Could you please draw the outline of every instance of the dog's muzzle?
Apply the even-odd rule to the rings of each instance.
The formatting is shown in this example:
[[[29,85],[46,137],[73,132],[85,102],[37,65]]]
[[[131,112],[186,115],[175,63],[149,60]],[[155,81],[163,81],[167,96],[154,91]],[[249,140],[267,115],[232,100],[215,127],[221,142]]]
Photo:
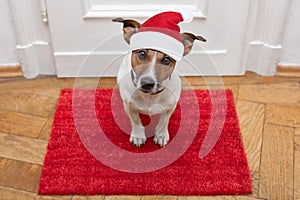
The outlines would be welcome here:
[[[143,77],[141,80],[140,85],[141,85],[138,89],[145,93],[148,93],[152,95],[157,94],[165,90],[165,87],[161,88],[160,89],[161,85],[156,83],[152,78],[148,77]],[[137,86],[137,85],[136,81],[137,77],[135,77],[135,74],[133,70],[131,70],[131,76],[132,82],[136,88]],[[157,91],[152,91],[156,88],[154,87],[157,87]]]
[[[147,93],[151,93],[151,92],[154,88],[156,83],[154,82],[156,81],[149,77],[145,77],[141,79],[141,87],[140,87],[143,92]]]

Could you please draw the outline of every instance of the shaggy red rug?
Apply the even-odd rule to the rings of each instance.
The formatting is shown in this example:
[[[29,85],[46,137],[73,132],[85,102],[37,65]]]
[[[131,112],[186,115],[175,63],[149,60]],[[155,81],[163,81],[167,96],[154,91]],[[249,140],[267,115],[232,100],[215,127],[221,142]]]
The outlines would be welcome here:
[[[66,89],[61,92],[54,119],[51,135],[44,162],[39,187],[39,194],[67,195],[71,194],[92,195],[96,194],[115,195],[121,194],[151,195],[163,194],[174,195],[224,195],[247,194],[251,193],[251,180],[246,155],[242,143],[238,120],[231,91],[183,90],[177,108],[173,114],[169,123],[170,143],[164,148],[158,147],[153,141],[153,129],[159,118],[158,116],[147,117],[141,116],[148,138],[145,145],[138,148],[129,143],[130,123],[124,112],[123,106],[117,89],[77,90]]]

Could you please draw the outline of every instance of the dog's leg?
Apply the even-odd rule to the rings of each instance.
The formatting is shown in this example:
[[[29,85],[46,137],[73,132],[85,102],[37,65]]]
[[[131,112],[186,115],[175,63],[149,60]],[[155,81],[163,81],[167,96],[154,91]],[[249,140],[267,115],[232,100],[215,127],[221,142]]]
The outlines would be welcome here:
[[[166,146],[169,140],[169,137],[168,126],[170,118],[175,109],[175,106],[174,108],[162,113],[160,117],[159,123],[158,124],[155,129],[155,131],[154,142],[162,147]]]
[[[145,130],[143,125],[142,124],[139,116],[139,112],[130,107],[127,103],[124,103],[124,107],[127,114],[130,119],[132,127],[131,135],[130,136],[130,142],[136,146],[139,147],[144,144],[145,144],[146,140]]]

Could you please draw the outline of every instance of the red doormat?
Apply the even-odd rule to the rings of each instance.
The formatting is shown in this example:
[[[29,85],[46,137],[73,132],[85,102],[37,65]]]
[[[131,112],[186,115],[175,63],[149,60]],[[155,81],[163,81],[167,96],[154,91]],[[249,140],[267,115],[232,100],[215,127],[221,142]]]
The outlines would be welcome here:
[[[55,114],[52,131],[45,158],[39,186],[39,194],[68,195],[72,194],[89,195],[101,194],[106,195],[156,195],[160,194],[171,195],[225,195],[248,194],[252,192],[249,168],[242,142],[232,92],[228,90],[223,91],[183,90],[177,108],[171,117],[169,125],[170,141],[166,148],[161,148],[153,143],[153,130],[158,120],[158,116],[153,116],[150,120],[142,116],[143,123],[146,129],[148,139],[142,147],[138,148],[129,143],[130,123],[124,112],[123,106],[117,89],[77,90],[62,90]]]

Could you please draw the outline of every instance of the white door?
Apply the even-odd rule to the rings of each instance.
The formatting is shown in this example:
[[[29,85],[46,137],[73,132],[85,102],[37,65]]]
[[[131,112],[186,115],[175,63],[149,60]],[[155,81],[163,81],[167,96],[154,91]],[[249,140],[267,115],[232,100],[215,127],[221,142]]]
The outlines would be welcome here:
[[[207,43],[196,42],[192,52],[182,61],[178,65],[178,69],[181,75],[240,75],[244,73],[244,69],[241,64],[242,54],[245,47],[244,41],[249,7],[248,6],[249,0],[179,0],[170,2],[169,0],[153,0],[149,5],[149,1],[135,0],[46,0],[48,15],[48,21],[52,43],[52,45],[58,76],[63,77],[86,76],[90,77],[102,75],[103,76],[115,76],[124,53],[128,52],[129,48],[122,38],[122,25],[110,21],[114,18],[119,17],[135,19],[142,22],[147,18],[161,11],[179,7],[183,5],[191,7],[194,14],[194,19],[192,23],[188,24],[181,24],[181,30],[195,33],[201,35],[207,39]]]

